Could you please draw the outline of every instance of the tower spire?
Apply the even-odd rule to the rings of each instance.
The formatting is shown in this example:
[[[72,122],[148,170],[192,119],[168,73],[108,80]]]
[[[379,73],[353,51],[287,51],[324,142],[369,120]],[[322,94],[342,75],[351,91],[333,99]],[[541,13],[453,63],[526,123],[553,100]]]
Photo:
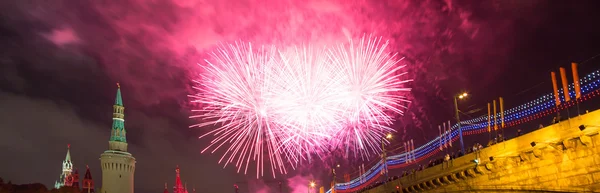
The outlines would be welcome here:
[[[72,184],[72,176],[71,176],[73,169],[73,164],[71,160],[70,151],[70,144],[68,144],[67,147],[67,151],[65,159],[62,162],[62,172],[60,176],[58,181],[55,182],[55,188],[59,188],[65,186],[71,186]]]
[[[101,154],[100,160],[100,164],[102,171],[102,193],[134,193],[134,177],[136,160],[127,150],[128,145],[126,139],[126,131],[124,125],[124,107],[120,88],[120,84],[117,84],[117,89],[115,101],[113,105],[112,119],[113,121],[109,141],[109,148]]]
[[[176,167],[176,179],[173,193],[184,193],[185,191],[183,186],[182,183],[180,176],[180,169],[178,165]]]
[[[70,144],[67,144],[67,151],[66,156],[64,161],[66,162],[68,162],[66,161],[71,162],[70,149]]]
[[[168,190],[166,181],[164,187],[164,192],[162,193],[169,193]]]
[[[115,101],[115,105],[123,106],[122,98],[121,95],[120,88],[121,88],[119,83],[117,83],[117,89],[118,87]]]
[[[72,187],[77,189],[79,191],[80,186],[79,185],[79,176],[78,169],[76,168],[74,168],[72,174]]]
[[[111,135],[109,143],[109,150],[115,150],[120,151],[127,152],[126,130],[124,124],[124,108],[120,89],[120,85],[121,84],[117,83],[117,90],[115,102],[113,106],[113,122],[111,131]]]
[[[94,185],[91,173],[88,165],[86,165],[86,171],[84,175],[84,178],[82,182],[83,183],[82,185],[83,189],[82,193],[94,193]]]
[[[72,186],[73,181],[72,176],[73,168],[73,164],[71,160],[70,151],[70,144],[68,144],[67,147],[67,153],[64,161],[63,162],[63,172],[61,176],[63,183],[62,185],[65,186]]]

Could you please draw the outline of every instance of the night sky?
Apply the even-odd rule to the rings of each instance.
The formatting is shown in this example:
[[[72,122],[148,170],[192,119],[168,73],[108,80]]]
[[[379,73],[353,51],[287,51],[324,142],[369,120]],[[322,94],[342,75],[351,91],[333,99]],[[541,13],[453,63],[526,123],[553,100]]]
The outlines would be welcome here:
[[[90,166],[97,187],[101,187],[100,154],[107,149],[117,81],[121,83],[130,151],[137,159],[135,181],[136,192],[161,192],[166,181],[173,186],[175,165],[181,166],[182,178],[201,192],[219,193],[232,191],[234,182],[255,193],[265,185],[271,186],[271,177],[265,182],[252,179],[254,175],[236,174],[235,169],[217,164],[218,155],[199,154],[208,141],[196,139],[207,129],[188,129],[195,122],[188,119],[191,106],[188,102],[191,80],[198,75],[198,65],[219,42],[250,41],[259,44],[287,45],[305,42],[334,42],[344,40],[344,30],[356,37],[369,32],[390,39],[393,51],[405,56],[413,82],[412,103],[407,114],[396,123],[398,141],[414,138],[416,147],[438,135],[437,125],[453,117],[452,94],[467,90],[473,96],[461,106],[471,109],[485,108],[486,103],[500,96],[505,97],[507,109],[552,91],[549,72],[576,62],[583,63],[580,68],[581,76],[599,68],[600,58],[588,60],[600,53],[599,1],[519,0],[459,1],[445,0],[412,1],[314,0],[297,1],[287,0],[127,0],[115,1],[61,0],[6,0],[0,2],[0,147],[4,155],[0,161],[0,177],[18,184],[39,182],[52,187],[59,176],[67,145],[71,144],[73,161],[83,177],[86,164]],[[305,184],[301,179],[322,177],[327,172],[317,164],[278,178]],[[472,116],[484,115],[484,110]]]

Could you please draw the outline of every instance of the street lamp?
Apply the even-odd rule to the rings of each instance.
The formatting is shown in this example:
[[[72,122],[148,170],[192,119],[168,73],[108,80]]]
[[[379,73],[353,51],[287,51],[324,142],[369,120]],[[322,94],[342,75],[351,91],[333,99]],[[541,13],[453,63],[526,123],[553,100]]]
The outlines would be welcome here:
[[[454,96],[454,100],[456,117],[457,124],[458,126],[459,136],[461,148],[462,153],[464,154],[466,153],[465,150],[463,140],[462,128],[461,127],[459,115],[458,103],[457,100],[466,98],[468,95],[466,92],[458,95],[456,95]]]
[[[382,163],[385,176],[386,179],[383,180],[387,181],[388,177],[387,164],[387,157],[385,147],[384,141],[383,137],[381,141],[382,153]],[[390,140],[391,140],[393,136],[391,135],[393,134],[389,133],[385,136],[385,139]]]
[[[393,137],[391,133],[389,133],[386,135],[386,139],[388,139],[388,140],[392,138]]]
[[[332,168],[332,175],[333,179],[332,182],[333,186],[332,188],[334,191],[335,192],[336,176],[335,168]],[[340,164],[337,164],[337,168],[341,167],[340,166]]]
[[[311,181],[309,184],[310,188],[308,189],[308,193],[310,193],[310,189],[314,188],[316,184],[314,181]]]

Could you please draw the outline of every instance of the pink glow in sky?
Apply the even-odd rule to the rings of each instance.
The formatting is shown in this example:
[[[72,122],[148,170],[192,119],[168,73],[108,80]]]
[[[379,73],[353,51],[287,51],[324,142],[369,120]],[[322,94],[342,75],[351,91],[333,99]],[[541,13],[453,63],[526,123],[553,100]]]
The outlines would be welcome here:
[[[49,40],[55,44],[59,46],[64,46],[64,45],[77,43],[80,41],[79,39],[73,30],[74,29],[68,28],[61,28],[63,29],[59,29],[51,30],[53,31],[49,34],[45,34],[44,36]]]
[[[289,192],[294,193],[302,193],[309,192],[308,188],[311,181],[315,181],[315,178],[312,176],[304,176],[298,175],[287,179],[287,184],[289,187],[291,191]],[[311,192],[318,192],[320,186],[329,187],[330,185],[326,183],[328,182],[318,182],[320,183],[315,183],[316,185],[317,186],[312,189],[311,188]],[[327,184],[322,184],[325,183]]]

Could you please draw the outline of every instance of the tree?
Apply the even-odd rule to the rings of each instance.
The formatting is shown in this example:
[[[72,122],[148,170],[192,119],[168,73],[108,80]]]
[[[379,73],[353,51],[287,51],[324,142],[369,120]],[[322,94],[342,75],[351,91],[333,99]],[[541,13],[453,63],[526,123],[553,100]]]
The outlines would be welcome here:
[[[58,188],[58,193],[81,193],[81,192],[78,188],[74,187],[73,187],[64,186],[59,189]]]
[[[44,185],[40,183],[33,183],[31,184],[13,185],[13,187],[14,187],[12,192],[15,193],[48,193],[48,190],[45,185]]]
[[[11,181],[8,181],[8,183],[4,183],[4,179],[0,178],[0,193],[50,193],[45,185],[38,183],[24,184],[18,185],[14,184],[13,185]]]

